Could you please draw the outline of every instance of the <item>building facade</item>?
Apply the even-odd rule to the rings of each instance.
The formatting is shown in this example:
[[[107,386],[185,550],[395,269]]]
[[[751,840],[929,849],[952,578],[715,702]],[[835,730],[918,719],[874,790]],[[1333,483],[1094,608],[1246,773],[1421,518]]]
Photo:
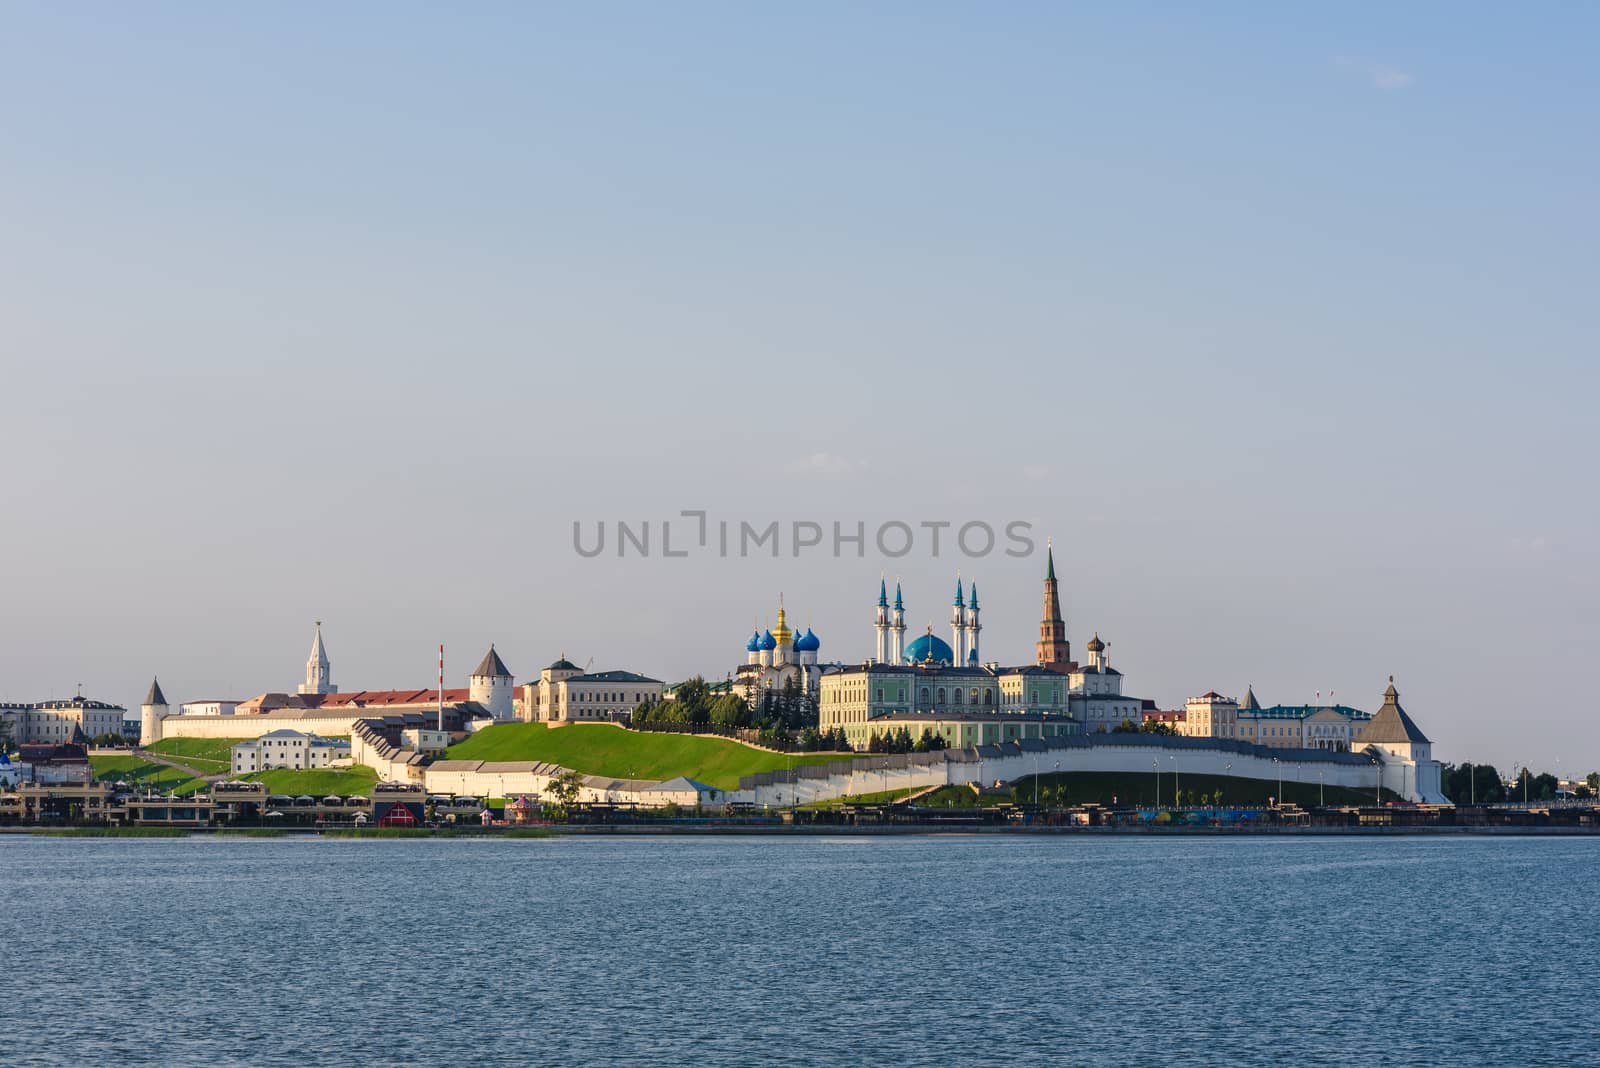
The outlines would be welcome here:
[[[665,687],[662,681],[629,671],[617,670],[585,672],[563,656],[541,671],[538,683],[524,684],[520,717],[526,721],[560,723],[625,721],[640,704],[661,701]]]
[[[32,703],[16,703],[0,704],[0,716],[8,725],[14,744],[67,744],[79,735],[88,741],[106,734],[121,735],[126,709],[121,706],[77,696],[73,698]]]
[[[814,698],[818,696],[821,676],[819,661],[820,640],[809,627],[803,634],[787,625],[785,608],[780,594],[776,626],[766,631],[755,631],[745,645],[746,661],[737,666],[733,675],[733,689],[753,708],[762,703],[767,696],[780,694],[788,690]]]
[[[279,769],[305,770],[325,767],[336,761],[348,759],[351,754],[351,742],[288,729],[279,729],[231,747],[233,774]]]

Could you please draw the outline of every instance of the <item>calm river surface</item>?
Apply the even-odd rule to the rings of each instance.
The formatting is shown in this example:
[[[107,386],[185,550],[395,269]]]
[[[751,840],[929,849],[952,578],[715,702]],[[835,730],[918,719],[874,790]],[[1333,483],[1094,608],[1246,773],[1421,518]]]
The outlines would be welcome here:
[[[1593,967],[1600,956],[1600,839],[678,838],[565,838],[542,840],[73,840],[0,837],[0,1064],[100,1065],[839,1064],[1235,1063],[1568,1065],[1600,1062]]]

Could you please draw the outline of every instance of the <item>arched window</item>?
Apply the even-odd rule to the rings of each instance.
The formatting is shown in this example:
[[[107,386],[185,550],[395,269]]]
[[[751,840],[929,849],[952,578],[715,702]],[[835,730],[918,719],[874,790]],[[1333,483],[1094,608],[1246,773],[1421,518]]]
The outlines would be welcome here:
[[[929,704],[930,696],[928,687],[922,687],[920,690],[920,694],[919,701],[921,705],[926,706]]]
[[[957,706],[961,706],[963,703],[963,692],[957,687],[953,692],[953,703]]]
[[[974,687],[970,690],[969,701],[973,706],[977,706],[979,702],[978,689]]]
[[[941,687],[936,690],[936,698],[937,704],[943,706],[946,702],[946,693],[945,688]]]
[[[993,704],[993,692],[985,689],[984,696],[984,700],[983,702],[985,707],[991,707]]]

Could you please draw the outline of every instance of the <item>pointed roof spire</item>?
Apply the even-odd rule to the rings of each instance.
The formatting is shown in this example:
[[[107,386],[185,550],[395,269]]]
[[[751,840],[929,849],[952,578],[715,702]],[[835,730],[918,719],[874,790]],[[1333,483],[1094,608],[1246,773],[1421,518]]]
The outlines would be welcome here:
[[[881,573],[880,578],[880,593],[878,601],[878,606],[883,607],[888,607],[886,584],[886,579]]]
[[[963,589],[962,581],[958,570],[957,580],[955,592],[955,598],[953,604],[959,607],[964,606]]]
[[[1053,548],[1051,539],[1047,538],[1047,570],[1046,581],[1056,581],[1056,575],[1054,570],[1053,557]]]
[[[903,604],[900,579],[897,575],[897,583],[894,604],[894,608],[898,610],[903,610]]]
[[[1385,703],[1366,725],[1352,743],[1352,749],[1372,743],[1429,743],[1428,739],[1399,704],[1397,691],[1391,677],[1385,692]]]
[[[316,620],[314,639],[309,660],[320,663],[326,663],[328,659],[320,630],[321,622]]]
[[[511,678],[511,674],[497,653],[492,643],[491,647],[473,673],[473,677],[500,677]]]
[[[157,679],[153,678],[152,684],[145,700],[144,704],[148,706],[167,706],[168,703],[160,687]]]
[[[977,609],[979,606],[978,597],[978,593],[975,581],[972,581],[969,585],[969,601],[970,607]]]
[[[1253,692],[1253,686],[1247,683],[1247,690],[1239,706],[1243,710],[1255,710],[1260,708],[1258,701]]]

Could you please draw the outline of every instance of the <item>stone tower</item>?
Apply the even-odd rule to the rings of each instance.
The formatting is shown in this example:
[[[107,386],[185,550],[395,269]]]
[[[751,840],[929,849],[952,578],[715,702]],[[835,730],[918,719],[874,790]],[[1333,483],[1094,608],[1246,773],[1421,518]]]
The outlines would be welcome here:
[[[1062,671],[1069,670],[1072,666],[1065,622],[1061,612],[1057,582],[1053,564],[1053,549],[1047,541],[1047,572],[1044,583],[1044,607],[1037,647],[1037,663],[1041,666]]]
[[[168,714],[169,706],[157,680],[153,679],[152,684],[145,700],[141,706],[140,723],[140,746],[148,746],[162,739],[162,719]]]
[[[490,649],[469,678],[469,699],[484,706],[498,722],[514,718],[513,699],[513,677],[491,644]]]
[[[337,693],[337,687],[332,683],[330,664],[321,635],[320,620],[317,621],[313,644],[307,663],[305,683],[298,687],[298,693],[305,695]]]

